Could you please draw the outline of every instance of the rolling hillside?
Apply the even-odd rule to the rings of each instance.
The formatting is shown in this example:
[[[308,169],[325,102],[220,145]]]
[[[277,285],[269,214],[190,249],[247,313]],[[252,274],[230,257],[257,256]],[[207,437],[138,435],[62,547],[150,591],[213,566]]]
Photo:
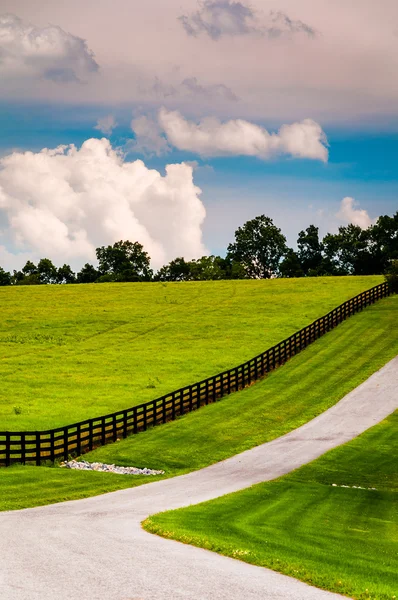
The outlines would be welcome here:
[[[377,276],[254,281],[222,281],[216,282],[112,284],[69,286],[41,286],[0,288],[0,303],[2,318],[0,325],[0,421],[2,429],[18,430],[54,427],[135,405],[244,361],[284,338],[354,295],[381,282],[382,278]]]

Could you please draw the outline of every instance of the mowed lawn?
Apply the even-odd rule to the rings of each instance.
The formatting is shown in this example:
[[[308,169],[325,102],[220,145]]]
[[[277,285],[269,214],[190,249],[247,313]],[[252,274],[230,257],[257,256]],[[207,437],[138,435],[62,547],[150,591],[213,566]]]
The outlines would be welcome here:
[[[263,351],[354,295],[381,282],[383,277],[334,277],[292,280],[168,283],[143,283],[10,287],[0,288],[0,430],[45,429],[70,423],[133,406],[236,365]]]
[[[171,477],[204,467],[284,434],[310,420],[331,406],[398,354],[398,295],[381,301],[349,319],[272,373],[265,379],[244,390],[174,421],[101,448],[83,456],[89,460],[166,470],[164,477]],[[55,467],[15,467],[0,469],[0,510],[10,510],[81,498],[143,484],[163,477],[150,478],[122,476],[104,473],[72,471]]]
[[[144,524],[145,529],[163,536],[199,546],[254,564],[267,567],[302,580],[316,586],[357,599],[395,600],[398,589],[398,411],[384,421],[347,444],[329,452],[321,458],[274,482],[260,484],[246,490],[195,506],[150,517]]]

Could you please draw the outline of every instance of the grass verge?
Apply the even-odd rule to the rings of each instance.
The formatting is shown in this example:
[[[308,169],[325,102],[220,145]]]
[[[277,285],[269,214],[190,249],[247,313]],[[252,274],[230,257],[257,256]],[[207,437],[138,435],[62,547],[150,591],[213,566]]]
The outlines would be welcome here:
[[[351,442],[329,452],[315,461],[284,477],[199,505],[159,514],[146,520],[143,525],[147,531],[201,547],[257,565],[267,567],[322,588],[358,599],[394,600],[397,590],[398,554],[398,476],[396,468],[398,460],[398,411]]]
[[[241,363],[280,341],[352,296],[381,282],[383,277],[304,278],[296,280],[188,282],[184,283],[142,283],[63,286],[16,286],[0,288],[1,321],[0,326],[0,429],[14,431],[54,428],[133,406],[212,375]]]
[[[396,325],[398,321],[398,295],[381,301],[351,318],[313,344],[260,382],[217,403],[161,426],[119,442],[105,446],[84,456],[88,460],[165,470],[167,478],[204,467],[284,434],[310,420],[331,406],[394,357],[398,352]],[[0,510],[16,509],[91,496],[148,482],[148,478],[139,478],[99,473],[80,472],[43,467],[12,467],[0,470]]]

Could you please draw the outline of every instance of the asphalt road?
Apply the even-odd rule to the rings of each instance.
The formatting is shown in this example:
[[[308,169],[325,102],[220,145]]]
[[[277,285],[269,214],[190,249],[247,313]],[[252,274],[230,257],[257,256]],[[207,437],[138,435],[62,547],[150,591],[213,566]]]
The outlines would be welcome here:
[[[0,600],[284,600],[324,600],[342,597],[315,588],[267,569],[253,566],[206,551],[154,536],[143,531],[140,526],[141,521],[151,514],[205,501],[249,486],[259,482],[271,480],[315,459],[330,449],[347,442],[384,418],[398,408],[398,356],[333,407],[307,424],[282,437],[202,470],[186,475],[92,498],[20,511],[0,513]]]

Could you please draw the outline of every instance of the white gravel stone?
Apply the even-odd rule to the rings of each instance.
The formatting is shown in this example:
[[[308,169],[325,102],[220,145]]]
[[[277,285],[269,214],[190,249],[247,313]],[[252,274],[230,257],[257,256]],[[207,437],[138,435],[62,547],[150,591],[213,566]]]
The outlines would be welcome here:
[[[111,465],[99,462],[91,463],[87,461],[82,461],[70,460],[72,461],[62,462],[59,467],[81,470],[92,470],[100,472],[107,472],[128,475],[161,475],[165,472],[161,470],[153,470],[148,468],[144,468],[117,466],[111,463]]]

